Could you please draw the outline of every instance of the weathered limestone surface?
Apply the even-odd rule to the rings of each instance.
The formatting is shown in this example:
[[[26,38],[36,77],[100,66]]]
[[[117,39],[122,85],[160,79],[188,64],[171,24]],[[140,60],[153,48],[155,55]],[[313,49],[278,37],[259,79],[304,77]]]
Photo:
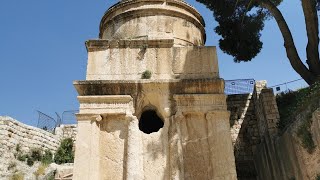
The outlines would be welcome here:
[[[275,179],[284,180],[294,179],[301,180],[309,179],[311,180],[315,179],[320,173],[319,166],[320,168],[320,152],[319,135],[320,129],[319,125],[320,119],[320,109],[316,110],[315,112],[310,112],[310,108],[306,107],[306,110],[295,117],[294,123],[287,127],[285,131],[279,135],[276,126],[279,116],[278,111],[276,107],[275,98],[271,89],[265,89],[263,84],[261,90],[256,90],[256,98],[255,102],[259,129],[261,140],[261,144],[258,145],[254,157],[254,161],[259,179],[264,180],[271,180]],[[301,141],[297,136],[297,132],[299,128],[308,117],[310,113],[312,114],[312,121],[311,132],[315,143],[317,147],[313,153],[309,154],[301,145]]]
[[[163,45],[164,41],[157,40],[144,42],[140,40],[131,40],[126,42],[120,41],[119,43],[123,42],[123,47],[119,48],[119,44],[104,50],[96,50],[99,49],[103,49],[109,46],[112,46],[113,41],[101,40],[99,41],[95,40],[87,42],[87,48],[90,50],[88,54],[87,80],[140,80],[142,74],[146,69],[152,72],[152,79],[156,80],[159,79],[163,80],[168,79],[195,79],[219,77],[216,49],[215,47],[192,47],[173,47],[174,45],[172,41],[168,42],[167,47],[156,47]],[[144,45],[148,47],[140,47]]]
[[[254,99],[252,94],[236,94],[234,95],[228,95],[227,102],[227,107],[231,114],[230,118],[231,132],[232,141],[234,149],[238,179],[253,179],[257,176],[253,160],[257,145],[260,143],[260,137],[258,127],[258,121],[256,116]]]
[[[78,129],[73,179],[77,180],[98,179],[157,180],[208,179],[217,180],[226,179],[231,180],[236,179],[236,171],[230,132],[229,114],[224,93],[224,81],[219,78],[218,64],[215,47],[204,47],[205,39],[204,22],[200,14],[193,8],[181,0],[131,0],[120,2],[109,9],[104,16],[100,25],[100,39],[87,41],[88,58],[87,75],[85,81],[75,81],[74,84],[79,94],[80,110],[77,116],[79,124]],[[142,79],[142,74],[147,70],[152,71],[151,79]],[[157,119],[163,123],[150,133],[144,129],[152,129],[157,123]],[[146,111],[154,115],[145,115]]]
[[[55,152],[59,146],[61,139],[65,138],[70,137],[74,138],[76,133],[76,125],[64,125],[56,129],[57,134],[53,134],[44,130],[34,127],[26,125],[10,117],[4,116],[0,116],[0,179],[4,178],[10,174],[7,168],[8,168],[9,164],[15,160],[14,154],[16,153],[16,146],[19,144],[21,148],[21,151],[26,153],[35,148],[39,148],[45,150],[47,149],[53,152]]]
[[[106,13],[102,19],[100,26],[100,39],[117,39],[115,40],[124,39],[145,39],[149,40],[156,39],[172,39],[176,45],[180,46],[191,45],[203,45],[206,38],[204,27],[205,23],[202,17],[194,8],[183,1],[179,0],[169,0],[165,1],[161,0],[132,0],[130,1],[122,2],[111,7]]]

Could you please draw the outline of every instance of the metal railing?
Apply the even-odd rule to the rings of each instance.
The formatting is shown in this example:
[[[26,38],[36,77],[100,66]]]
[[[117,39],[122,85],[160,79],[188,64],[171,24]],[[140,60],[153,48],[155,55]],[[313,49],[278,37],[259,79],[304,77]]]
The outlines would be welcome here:
[[[76,116],[75,114],[79,112],[78,110],[73,110],[65,111],[62,113],[62,117],[61,119],[60,115],[56,112],[55,111],[56,119],[42,112],[37,110],[38,116],[38,118],[37,127],[41,129],[45,130],[49,132],[54,133],[55,129],[61,125],[62,124],[75,124],[77,123]]]
[[[236,94],[245,94],[252,93],[254,89],[255,84],[255,80],[253,79],[237,79],[235,80],[225,80],[225,94],[229,95]]]

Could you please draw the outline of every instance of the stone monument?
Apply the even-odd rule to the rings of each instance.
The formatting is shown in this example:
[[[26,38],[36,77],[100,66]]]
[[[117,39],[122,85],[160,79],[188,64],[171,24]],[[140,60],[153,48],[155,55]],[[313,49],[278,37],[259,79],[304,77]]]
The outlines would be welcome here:
[[[144,180],[181,180],[185,179],[200,180],[231,180],[236,179],[235,163],[230,133],[229,114],[226,107],[226,97],[224,93],[224,80],[219,78],[218,63],[215,47],[208,47],[204,46],[206,39],[204,20],[194,8],[181,0],[128,0],[120,2],[109,8],[101,20],[99,40],[90,40],[86,42],[88,57],[86,80],[73,82],[79,95],[80,111],[77,115],[78,128],[73,179],[78,180]]]

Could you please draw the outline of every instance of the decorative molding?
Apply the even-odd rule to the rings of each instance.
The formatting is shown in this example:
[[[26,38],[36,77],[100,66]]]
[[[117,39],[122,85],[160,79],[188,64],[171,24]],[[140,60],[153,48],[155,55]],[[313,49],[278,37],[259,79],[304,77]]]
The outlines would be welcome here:
[[[109,96],[78,96],[79,103],[97,103],[106,104],[123,103],[129,103],[134,99],[131,96],[127,95],[113,95]]]
[[[140,48],[144,46],[146,46],[149,48],[155,48],[153,47],[162,48],[169,48],[173,46],[174,44],[174,39],[166,39],[146,40],[132,40],[128,39],[126,40],[120,39],[122,40],[90,40],[86,41],[86,47],[88,51],[102,50],[116,48],[129,48],[127,47],[134,48]]]
[[[80,111],[88,113],[95,112],[103,113],[105,112],[109,114],[112,113],[119,114],[127,112],[134,112],[133,103],[133,99],[131,96],[127,95],[115,95],[111,96],[78,96],[78,99],[80,103]]]
[[[206,119],[209,120],[229,120],[230,116],[230,112],[228,111],[210,111],[206,113]]]
[[[226,105],[226,96],[222,94],[192,94],[188,95],[174,95],[174,98],[178,107],[189,106],[196,106],[201,107],[206,106],[225,107]]]
[[[110,116],[124,116],[124,118],[127,114],[123,112],[108,112],[110,113],[94,114],[81,114],[83,113],[76,114],[77,120],[80,121],[95,121],[100,122],[106,119]]]

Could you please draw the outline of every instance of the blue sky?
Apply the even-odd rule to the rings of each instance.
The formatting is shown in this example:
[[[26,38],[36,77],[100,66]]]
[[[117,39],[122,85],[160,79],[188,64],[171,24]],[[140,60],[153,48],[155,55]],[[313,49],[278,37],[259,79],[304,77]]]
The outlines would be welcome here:
[[[77,94],[72,84],[73,80],[85,80],[87,54],[84,43],[87,39],[97,39],[100,20],[105,11],[118,0],[56,0],[52,1],[34,0],[24,1],[8,0],[2,2],[0,8],[0,35],[1,39],[0,46],[0,115],[7,115],[25,123],[35,125],[37,121],[37,109],[54,117],[54,112],[62,113],[64,111],[78,109]],[[227,80],[232,79],[253,78],[257,80],[267,80],[269,85],[273,85],[300,78],[292,69],[286,57],[283,40],[275,22],[272,18],[266,24],[262,37],[264,44],[262,51],[252,62],[244,63],[234,63],[232,57],[225,54],[218,48],[218,54],[221,77]],[[305,60],[306,35],[300,0],[286,0],[280,7],[292,31],[300,56]],[[207,41],[206,45],[217,46],[219,38],[213,30],[216,25],[211,12],[202,5],[192,0],[186,1],[198,9],[206,21]],[[301,80],[297,86],[305,85]]]

